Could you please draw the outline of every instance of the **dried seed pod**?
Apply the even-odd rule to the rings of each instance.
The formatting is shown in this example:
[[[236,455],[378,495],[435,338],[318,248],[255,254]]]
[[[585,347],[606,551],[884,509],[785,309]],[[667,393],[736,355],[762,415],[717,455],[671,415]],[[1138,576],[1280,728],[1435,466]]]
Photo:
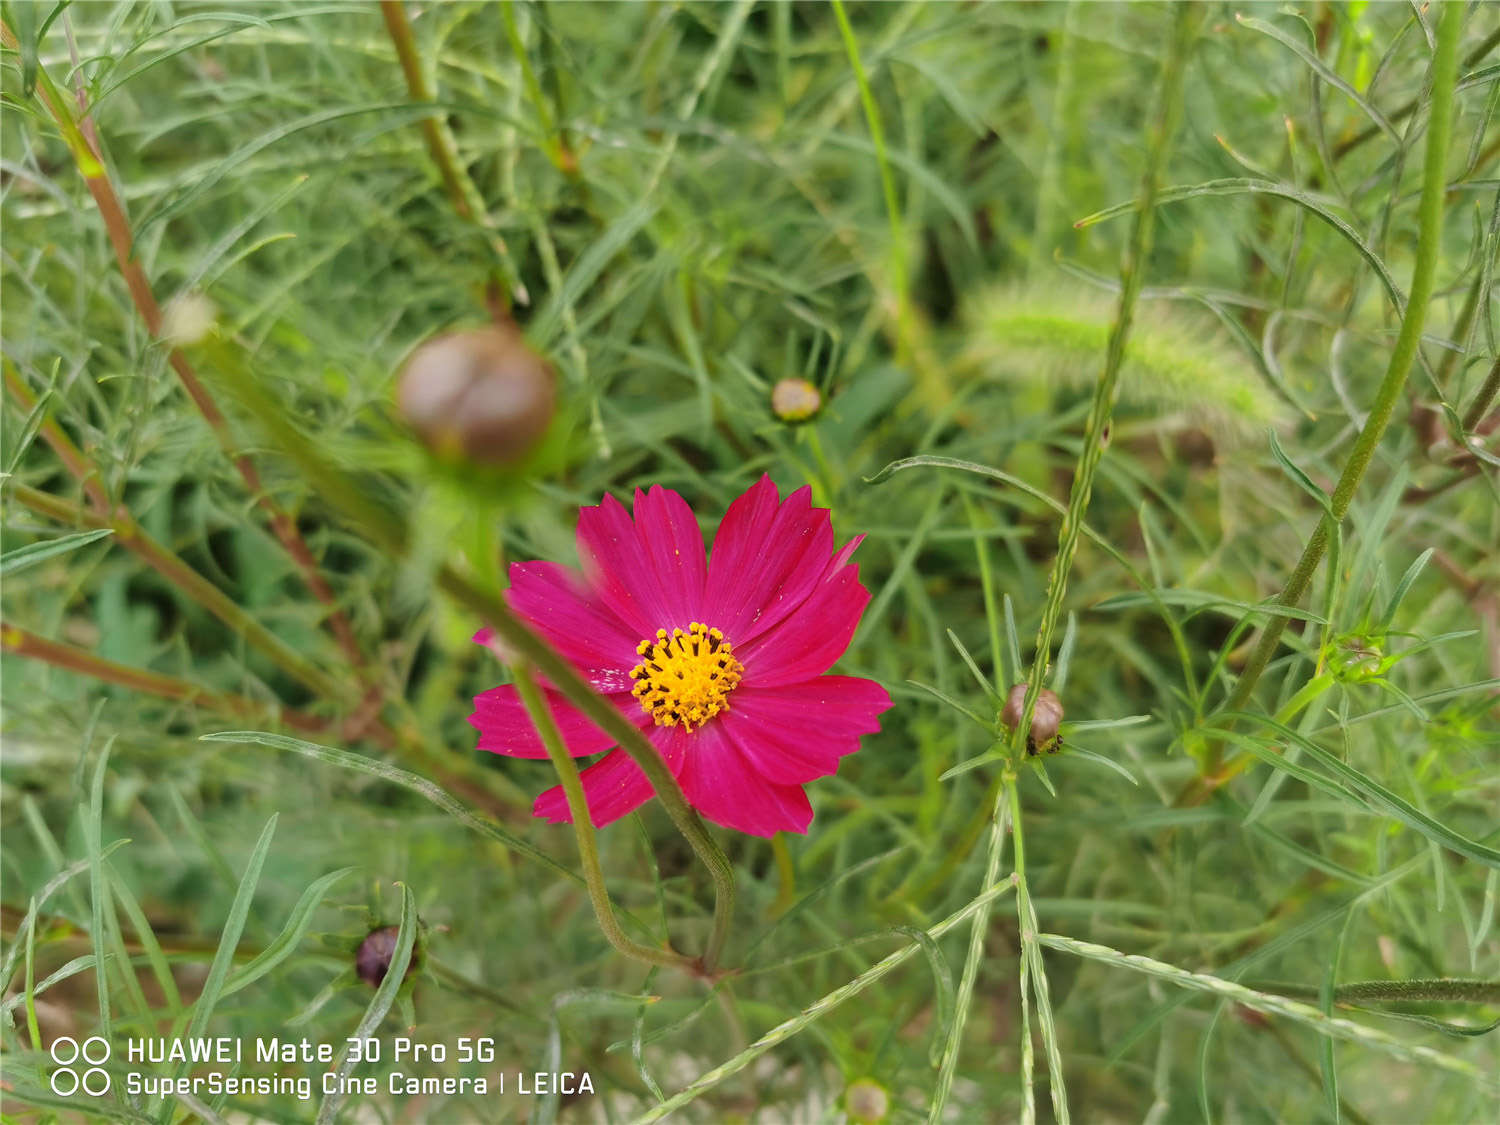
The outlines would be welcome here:
[[[384,979],[390,967],[397,946],[399,926],[387,926],[371,931],[361,943],[355,955],[355,969],[358,976],[373,987],[378,987]],[[409,976],[418,961],[418,950],[414,947],[404,976]]]
[[[1040,691],[1034,708],[1031,726],[1027,738],[1027,753],[1035,754],[1054,751],[1060,746],[1059,730],[1064,717],[1064,709],[1058,696],[1048,688]],[[1001,719],[1008,730],[1015,731],[1022,719],[1025,699],[1029,685],[1024,681],[1013,686],[1008,695],[1001,713]]]
[[[782,421],[793,423],[806,421],[816,415],[822,406],[822,396],[816,387],[807,380],[799,378],[784,378],[775,384],[771,397],[772,412]]]
[[[398,385],[398,405],[409,423],[433,451],[444,457],[461,456],[476,462],[493,465],[518,462],[542,439],[554,412],[555,380],[551,366],[527,345],[517,329],[487,328],[441,335],[421,345],[405,363]]]

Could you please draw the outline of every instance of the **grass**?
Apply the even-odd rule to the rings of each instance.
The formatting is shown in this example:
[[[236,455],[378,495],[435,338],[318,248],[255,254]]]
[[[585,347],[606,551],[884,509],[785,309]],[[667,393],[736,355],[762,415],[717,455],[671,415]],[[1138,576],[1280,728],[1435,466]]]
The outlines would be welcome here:
[[[54,5],[6,3],[0,119],[3,580],[3,1104],[10,1117],[114,1120],[850,1120],[878,1084],[890,1120],[1479,1121],[1494,1117],[1500,945],[1497,341],[1496,36],[1464,5],[596,4]],[[710,534],[726,505],[763,472],[830,508],[873,599],[840,669],[887,685],[896,705],[835,777],[813,783],[811,832],[768,842],[702,824],[674,793],[594,835],[530,817],[554,765],[475,753],[469,698],[510,675],[471,635],[487,620],[555,684],[576,690],[496,603],[507,558],[570,561],[577,507],[658,482],[684,494]],[[392,404],[401,359],[436,331],[513,319],[558,369],[561,406],[545,448],[518,469],[494,472],[433,457],[404,428]],[[312,1080],[316,1092],[130,1094],[126,1074],[191,1075],[205,1068],[122,1060],[125,1038],[201,1035],[330,1043],[333,1061],[242,1067]],[[1066,709],[1060,752],[1034,758],[998,714],[1018,681],[1057,691]],[[107,1096],[57,1095],[48,1045],[96,1034],[117,1045]],[[387,1074],[507,1076],[506,1090],[390,1094]],[[792,375],[814,383],[827,406],[801,426],[772,415],[771,386]],[[376,989],[354,974],[354,950],[378,926],[397,926],[393,970]],[[594,1093],[518,1092],[516,1075],[589,1071]],[[321,1093],[323,1072],[378,1077],[377,1090]],[[446,1059],[396,1059],[398,1037],[447,1047]],[[185,327],[200,295],[212,303],[207,337]]]

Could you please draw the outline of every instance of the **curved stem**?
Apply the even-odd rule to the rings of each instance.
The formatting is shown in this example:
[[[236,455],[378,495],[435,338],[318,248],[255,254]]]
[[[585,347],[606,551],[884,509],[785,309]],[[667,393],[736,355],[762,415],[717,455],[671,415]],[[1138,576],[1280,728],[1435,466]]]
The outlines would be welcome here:
[[[605,883],[594,829],[577,767],[564,745],[557,727],[528,666],[519,662],[514,666],[515,685],[528,715],[558,773],[570,814],[588,894],[601,930],[612,946],[622,954],[647,963],[685,969],[691,969],[691,959],[671,949],[657,949],[635,941],[625,934],[616,917]]]
[[[1441,247],[1445,163],[1453,119],[1453,97],[1457,71],[1457,51],[1464,14],[1463,5],[1443,5],[1434,60],[1422,190],[1419,205],[1419,236],[1410,291],[1399,332],[1373,405],[1330,499],[1328,511],[1323,515],[1277,601],[1277,606],[1296,607],[1305,593],[1328,546],[1334,527],[1343,520],[1399,399],[1419,347],[1427,310],[1434,288],[1436,269]],[[1270,618],[1223,710],[1242,711],[1275,650],[1290,618],[1279,614]],[[1211,785],[1222,761],[1223,743],[1215,739],[1205,758],[1204,774]]]
[[[453,599],[480,616],[523,661],[534,666],[562,696],[616,742],[646,774],[671,819],[709,871],[715,885],[715,912],[712,932],[700,963],[703,974],[713,973],[728,937],[736,893],[732,866],[689,803],[655,745],[612,704],[593,690],[572,665],[529,629],[501,601],[474,586],[447,565],[437,575],[438,586]]]
[[[289,675],[326,700],[337,701],[350,696],[353,685],[344,685],[293,649],[160,542],[148,534],[122,505],[102,512],[85,509],[25,485],[13,484],[9,493],[21,505],[65,525],[106,528],[114,532],[114,540],[139,557],[179,593],[201,606]]]
[[[705,976],[713,973],[728,937],[736,895],[733,867],[690,805],[658,750],[628,718],[589,685],[576,668],[522,622],[499,597],[470,581],[447,563],[436,574],[437,587],[488,625],[520,660],[534,667],[564,698],[619,745],[645,773],[671,819],[709,871],[715,887],[715,913],[711,934],[699,968]],[[265,428],[282,451],[304,472],[309,484],[325,502],[359,525],[377,545],[394,555],[403,555],[409,546],[407,526],[391,510],[371,500],[360,484],[301,435],[238,353],[213,336],[200,344],[219,370],[224,388]]]
[[[368,679],[371,671],[350,623],[295,522],[263,485],[259,472],[249,456],[235,449],[227,420],[181,348],[164,335],[164,317],[147,276],[134,252],[134,235],[130,222],[108,173],[86,106],[81,104],[77,116],[44,68],[37,69],[37,94],[55,123],[96,205],[134,305],[153,339],[166,344],[168,362],[238,473],[254,501],[262,508],[275,536],[292,559],[306,587],[326,609],[325,621],[351,663]],[[8,23],[0,22],[0,43],[14,51],[20,48]],[[91,126],[86,134],[79,121]]]

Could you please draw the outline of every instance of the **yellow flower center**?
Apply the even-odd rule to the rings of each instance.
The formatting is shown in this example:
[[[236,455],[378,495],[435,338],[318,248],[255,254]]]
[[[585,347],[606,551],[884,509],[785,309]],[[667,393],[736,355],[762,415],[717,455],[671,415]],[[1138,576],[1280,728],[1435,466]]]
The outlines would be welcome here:
[[[630,671],[635,682],[631,693],[659,727],[681,725],[690,732],[721,712],[728,711],[728,697],[741,680],[743,668],[720,630],[694,621],[687,631],[658,629],[655,638],[642,640],[636,648],[643,661]]]

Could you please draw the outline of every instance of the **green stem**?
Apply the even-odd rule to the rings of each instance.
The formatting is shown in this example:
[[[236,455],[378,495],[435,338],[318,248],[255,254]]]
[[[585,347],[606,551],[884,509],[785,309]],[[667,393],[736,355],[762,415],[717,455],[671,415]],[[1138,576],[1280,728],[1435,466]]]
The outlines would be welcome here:
[[[40,66],[37,73],[37,90],[41,100],[55,122],[98,209],[119,268],[137,310],[152,337],[167,344],[168,363],[213,432],[256,503],[263,508],[273,532],[298,569],[305,585],[326,609],[326,622],[351,663],[365,675],[370,671],[351,626],[295,523],[263,486],[257,468],[247,455],[234,450],[227,420],[181,349],[163,338],[163,315],[145,271],[134,254],[134,237],[130,222],[110,179],[94,137],[83,134],[68,100]],[[0,21],[0,43],[13,50],[20,49],[10,26]]]
[[[700,962],[704,975],[713,973],[726,942],[732,920],[736,891],[732,866],[685,797],[665,761],[651,741],[610,702],[595,692],[574,667],[531,631],[510,610],[501,599],[483,592],[446,565],[437,576],[438,585],[445,593],[483,619],[522,660],[531,663],[564,698],[615,741],[645,773],[673,822],[710,872],[715,888],[715,912],[712,932]]]
[[[612,946],[626,956],[651,964],[690,970],[692,962],[689,958],[668,948],[657,949],[635,941],[625,934],[616,917],[605,883],[594,829],[577,766],[565,747],[552,715],[528,667],[520,662],[514,666],[515,685],[525,708],[559,776],[571,817],[588,894],[601,930]]]
[[[1181,90],[1187,55],[1203,13],[1194,4],[1176,6],[1174,39],[1164,66],[1147,142],[1147,156],[1141,184],[1140,202],[1122,267],[1122,285],[1117,315],[1110,332],[1104,362],[1085,425],[1082,450],[1075,472],[1068,506],[1059,531],[1059,548],[1051,572],[1020,721],[1012,732],[1010,751],[1016,768],[1021,766],[1034,710],[1050,664],[1051,643],[1061,612],[1071,567],[1118,392],[1119,374],[1152,240],[1156,200],[1166,153],[1181,112]],[[1034,911],[1026,910],[1022,917],[1023,954],[1021,968],[1023,999],[1030,979],[1052,1071],[1050,1082],[1055,1113],[1060,1121],[1067,1122],[1068,1112],[1045,977],[1036,947]],[[963,1028],[961,1013],[966,1012],[975,978],[965,971],[948,1049],[956,1055]],[[1018,785],[1009,781],[1012,834],[1018,851],[1017,870],[1020,874],[1022,842]],[[992,832],[987,870],[996,867],[1003,834],[998,830],[1006,808],[997,792],[992,816],[997,828]],[[988,911],[981,910],[974,918],[971,944],[981,942]],[[931,1121],[940,1118],[946,1091],[941,1085],[931,1108]]]
[[[342,683],[308,661],[150,535],[119,505],[111,513],[87,510],[27,486],[15,484],[11,488],[12,497],[27,508],[66,525],[111,529],[117,542],[138,556],[174,589],[210,613],[292,677],[329,702],[348,697],[355,691],[354,683]]]
[[[1500,357],[1497,357],[1463,419],[1463,428],[1465,435],[1472,433],[1483,419],[1500,390]]]
[[[1457,50],[1464,14],[1463,5],[1442,5],[1431,83],[1431,101],[1419,212],[1419,234],[1411,286],[1397,339],[1373,405],[1337,483],[1327,513],[1323,516],[1275,604],[1296,607],[1305,593],[1326,550],[1334,527],[1343,520],[1398,402],[1419,347],[1441,248],[1445,163],[1453,120],[1453,98],[1457,69]],[[1270,659],[1290,618],[1279,614],[1270,618],[1223,710],[1242,711]],[[1222,741],[1210,745],[1204,771],[1211,781],[1222,760]]]
[[[907,287],[905,257],[905,238],[901,213],[881,118],[862,63],[857,40],[841,0],[832,0],[832,5],[857,86],[875,152],[890,229],[891,245],[890,255],[891,277],[900,321],[905,319],[901,311],[905,308]]]
[[[587,683],[576,669],[514,615],[500,596],[484,591],[446,563],[436,575],[437,586],[488,625],[520,660],[533,666],[564,698],[618,744],[645,773],[674,824],[709,871],[715,887],[715,911],[712,931],[700,964],[703,975],[712,974],[727,940],[737,893],[732,866],[684,795],[658,750],[638,727]],[[223,377],[223,384],[270,434],[278,446],[300,467],[313,491],[360,526],[375,543],[394,556],[404,555],[409,545],[406,526],[385,508],[371,501],[363,489],[296,429],[239,356],[215,337],[203,342]]]
[[[797,1014],[765,1033],[741,1052],[702,1075],[688,1086],[636,1118],[632,1125],[647,1125],[665,1118],[733,1075],[743,1070],[762,1054],[799,1033],[824,1015],[863,992],[924,949],[923,942],[913,940],[852,980],[810,1004]],[[987,911],[995,900],[1014,889],[1014,879],[1008,876],[1002,883],[988,887],[975,899],[926,931],[927,937],[935,941],[981,910]]]
[[[1419,978],[1403,980],[1349,982],[1335,987],[1332,999],[1341,1004],[1380,1002],[1424,1002],[1500,1004],[1500,979],[1470,978]],[[1296,998],[1318,998],[1318,987],[1286,983],[1266,983],[1253,986],[1262,991],[1276,993]]]
[[[430,153],[455,209],[461,217],[475,223],[484,235],[497,262],[496,278],[521,305],[529,304],[529,294],[521,281],[507,245],[490,219],[482,196],[459,156],[456,140],[445,116],[436,111],[421,122]],[[415,39],[402,0],[381,0],[381,9],[389,35],[395,48],[412,100],[419,102],[434,102],[434,96],[426,80],[417,51]]]
[[[1017,886],[1017,910],[1021,944],[1021,985],[1024,992],[1029,977],[1031,987],[1036,996],[1038,1016],[1042,1023],[1043,1041],[1048,1057],[1048,1076],[1055,1116],[1062,1125],[1067,1125],[1069,1115],[1063,1082],[1063,1063],[1052,1020],[1049,985],[1044,969],[1038,935],[1039,927],[1025,868],[1025,849],[1020,800],[1019,786],[1013,782],[1009,787],[1010,825],[1015,856],[1014,867]]]
[[[979,906],[970,929],[968,950],[955,1002],[953,1026],[941,1060],[939,1073],[930,1108],[929,1122],[940,1121],[952,1085],[961,1041],[960,1031],[966,1023],[978,970],[983,956],[983,939],[989,913],[989,903]],[[1004,848],[1005,832],[1004,817],[994,818],[983,884],[988,888],[996,883]],[[1015,778],[1006,770],[1002,784],[1010,785]]]

